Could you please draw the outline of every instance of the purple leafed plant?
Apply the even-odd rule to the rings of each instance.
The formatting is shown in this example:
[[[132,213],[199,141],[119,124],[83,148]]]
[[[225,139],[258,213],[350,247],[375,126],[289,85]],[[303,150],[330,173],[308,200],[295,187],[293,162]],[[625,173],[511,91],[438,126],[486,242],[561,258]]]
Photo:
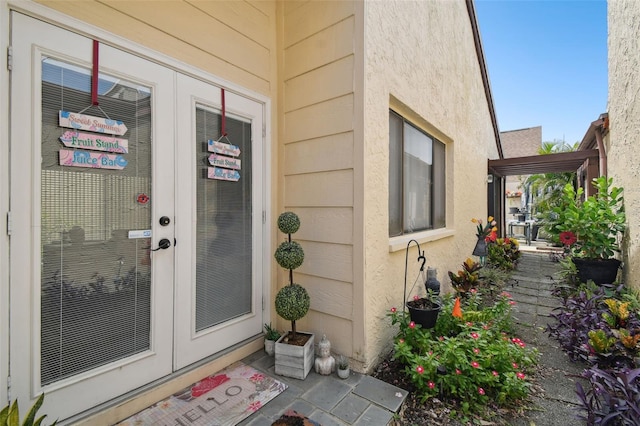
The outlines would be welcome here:
[[[606,371],[600,369],[596,366],[584,371],[581,376],[589,381],[589,387],[586,392],[579,381],[576,385],[576,393],[581,402],[579,418],[586,421],[587,425],[640,425],[640,369],[626,369]]]
[[[621,337],[623,333],[627,335],[627,339],[633,342],[637,341],[636,335],[640,330],[640,321],[635,312],[629,312],[627,318],[622,323],[610,324],[606,321],[606,317],[613,318],[612,313],[604,300],[611,299],[620,300],[625,289],[621,286],[602,285],[597,287],[584,288],[577,292],[562,299],[562,306],[556,309],[556,313],[550,315],[557,321],[547,326],[547,331],[551,337],[556,338],[563,349],[573,361],[581,361],[591,365],[598,364],[603,368],[610,367],[618,369],[624,367],[631,368],[635,367],[634,359],[637,355],[637,349],[628,340],[626,347]],[[601,339],[609,339],[614,343],[604,351],[590,342],[590,332],[598,332]]]
[[[551,315],[557,322],[547,325],[547,331],[551,337],[557,339],[563,349],[572,361],[578,361],[589,362],[590,352],[588,345],[588,331],[600,328],[604,322],[601,314],[607,312],[607,308],[605,304],[600,302],[604,299],[604,293],[594,294],[589,294],[583,290],[570,297],[563,300],[563,305],[555,310],[558,312]]]

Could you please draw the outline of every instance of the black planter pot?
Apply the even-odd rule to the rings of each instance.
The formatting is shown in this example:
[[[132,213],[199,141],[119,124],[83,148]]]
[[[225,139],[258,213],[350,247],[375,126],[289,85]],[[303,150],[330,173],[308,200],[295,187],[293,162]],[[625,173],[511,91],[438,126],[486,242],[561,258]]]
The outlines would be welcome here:
[[[429,308],[427,309],[415,307],[411,305],[415,305],[414,301],[411,301],[406,304],[410,314],[410,318],[414,323],[419,324],[424,328],[431,328],[435,327],[438,315],[442,307],[443,306],[439,305],[435,308]],[[420,300],[416,301],[419,302]]]
[[[576,266],[578,278],[581,282],[585,283],[590,280],[597,284],[612,284],[616,279],[618,270],[621,263],[618,259],[602,259],[580,258],[572,258],[573,262]]]

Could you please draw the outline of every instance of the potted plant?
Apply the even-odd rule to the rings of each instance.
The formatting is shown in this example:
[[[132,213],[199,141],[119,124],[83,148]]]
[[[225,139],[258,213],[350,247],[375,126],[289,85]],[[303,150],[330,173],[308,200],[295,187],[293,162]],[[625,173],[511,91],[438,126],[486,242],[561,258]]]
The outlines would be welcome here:
[[[576,266],[579,280],[583,282],[593,280],[596,284],[613,283],[616,278],[621,262],[613,256],[619,251],[619,242],[625,229],[626,218],[624,209],[623,188],[613,187],[613,180],[603,176],[593,180],[597,193],[582,200],[583,188],[575,190],[571,184],[567,184],[564,188],[562,203],[553,209],[556,218],[551,227],[551,231],[557,234],[564,245],[570,248],[572,260]]]
[[[442,308],[442,303],[438,293],[431,289],[428,289],[426,297],[414,296],[413,300],[407,302],[406,305],[409,311],[410,317],[415,324],[420,324],[424,328],[434,328],[439,314]]]
[[[299,333],[296,328],[296,321],[304,317],[308,312],[310,305],[310,298],[308,292],[300,285],[293,282],[293,270],[302,265],[304,258],[304,252],[300,244],[291,240],[291,234],[296,233],[300,226],[299,216],[292,212],[283,212],[278,219],[278,229],[288,236],[287,240],[281,243],[277,249],[274,256],[278,264],[282,267],[289,270],[289,283],[278,292],[275,299],[275,306],[277,314],[284,319],[291,322],[291,331],[283,335],[276,341],[275,354],[275,373],[281,375],[301,379],[306,377],[314,363],[314,335],[310,333]]]
[[[345,379],[346,379],[350,376],[349,359],[343,355],[340,355],[338,358],[336,363],[337,367],[337,374],[340,378]]]
[[[271,326],[271,323],[267,324],[265,322],[264,326],[265,332],[265,340],[264,345],[265,351],[269,356],[273,356],[275,352],[275,343],[281,336],[280,332],[276,329]]]

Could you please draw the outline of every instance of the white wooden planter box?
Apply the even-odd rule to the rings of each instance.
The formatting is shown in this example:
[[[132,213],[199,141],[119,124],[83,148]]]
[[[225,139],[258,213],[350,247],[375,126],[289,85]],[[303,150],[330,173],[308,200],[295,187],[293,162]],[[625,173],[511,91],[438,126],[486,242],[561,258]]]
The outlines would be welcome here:
[[[299,332],[297,334],[308,334],[310,337],[304,346],[291,345],[286,343],[281,343],[287,334],[286,334],[276,341],[275,348],[275,373],[279,375],[300,379],[305,379],[312,367],[314,363],[315,350],[314,345],[314,334],[309,333]]]

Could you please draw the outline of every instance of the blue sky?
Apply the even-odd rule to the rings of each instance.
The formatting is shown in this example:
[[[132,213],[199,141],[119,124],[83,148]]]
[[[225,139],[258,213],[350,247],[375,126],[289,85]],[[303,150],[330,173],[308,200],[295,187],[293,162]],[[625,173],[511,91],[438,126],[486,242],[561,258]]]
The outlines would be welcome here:
[[[500,131],[514,130],[542,125],[542,141],[564,140],[569,143],[581,141],[591,122],[607,109],[607,21],[605,0],[476,0],[475,5]]]

